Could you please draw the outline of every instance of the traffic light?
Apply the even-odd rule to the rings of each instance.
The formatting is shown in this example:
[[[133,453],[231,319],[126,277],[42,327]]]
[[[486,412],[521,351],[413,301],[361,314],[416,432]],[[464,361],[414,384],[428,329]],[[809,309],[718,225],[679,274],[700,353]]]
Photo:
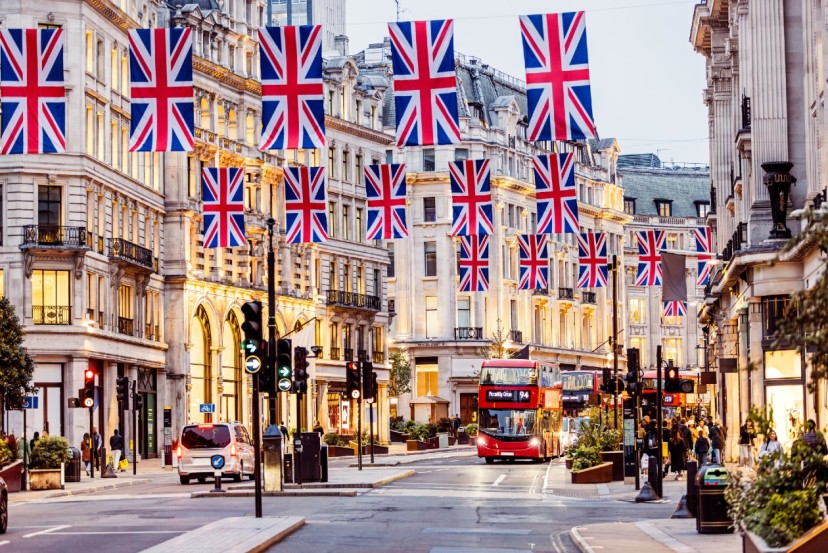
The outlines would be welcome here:
[[[240,326],[245,335],[242,345],[244,351],[245,361],[245,369],[248,373],[253,374],[257,373],[262,367],[266,358],[263,346],[262,321],[262,304],[258,301],[252,301],[244,304],[241,309],[246,321]]]
[[[360,385],[360,371],[358,363],[351,361],[346,363],[346,384],[347,394],[350,399],[359,399],[361,394]]]
[[[664,391],[668,393],[676,393],[680,392],[681,385],[680,383],[679,370],[672,365],[672,360],[667,365],[665,377],[665,386]]]
[[[129,410],[129,395],[130,381],[128,377],[124,376],[120,376],[116,378],[116,388],[117,400],[121,403],[122,409]]]
[[[143,402],[144,398],[143,394],[139,393],[137,391],[135,392],[133,400],[134,410],[139,411],[141,411],[143,407]]]
[[[305,347],[297,346],[295,350],[294,361],[294,392],[302,394],[307,392],[307,381],[309,377],[308,369],[309,365],[307,358],[308,351]]]
[[[640,393],[639,385],[639,373],[640,369],[639,360],[639,350],[636,348],[627,348],[627,359],[628,371],[625,376],[626,388],[630,396],[634,397]]]
[[[363,386],[363,398],[370,401],[374,400],[376,396],[375,392],[373,389],[373,366],[372,362],[366,361],[361,361],[361,378]]]
[[[603,368],[602,371],[602,379],[601,383],[599,387],[600,392],[606,393],[610,393],[611,389],[611,373],[609,368]]]
[[[289,339],[278,339],[276,346],[276,374],[278,382],[278,391],[289,392],[292,387],[291,377],[292,369],[292,341]]]
[[[95,380],[96,374],[94,370],[90,369],[86,369],[84,373],[84,382],[83,395],[81,399],[84,406],[90,408],[94,406],[95,392]]]

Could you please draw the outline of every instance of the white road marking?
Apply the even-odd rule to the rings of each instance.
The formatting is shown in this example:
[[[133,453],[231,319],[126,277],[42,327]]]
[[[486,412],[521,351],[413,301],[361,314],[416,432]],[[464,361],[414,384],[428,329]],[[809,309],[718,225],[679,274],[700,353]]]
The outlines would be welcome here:
[[[544,478],[543,485],[543,491],[545,491],[548,487],[549,473],[553,465],[552,461],[550,461],[547,465],[547,467]]]
[[[190,530],[150,530],[142,531],[144,530],[128,531],[110,531],[106,530],[104,531],[84,531],[62,532],[52,532],[51,535],[101,535],[124,534],[182,534],[187,532]]]
[[[29,538],[40,535],[51,533],[60,530],[71,527],[71,525],[59,525],[61,526],[56,526],[43,530],[25,535],[22,536],[22,538]]]
[[[1,542],[0,541],[0,546],[6,545],[12,542],[8,541],[10,540],[6,540]]]
[[[502,474],[493,482],[492,486],[499,486],[499,485],[502,481],[506,479],[507,475],[506,474]]]

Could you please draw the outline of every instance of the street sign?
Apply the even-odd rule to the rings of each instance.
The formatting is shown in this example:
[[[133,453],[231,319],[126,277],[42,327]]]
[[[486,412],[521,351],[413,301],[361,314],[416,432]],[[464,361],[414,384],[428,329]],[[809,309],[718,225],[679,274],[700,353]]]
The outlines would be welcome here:
[[[279,390],[283,392],[287,392],[290,391],[292,384],[290,379],[283,378],[279,380],[278,385]]]
[[[38,402],[38,396],[27,396],[24,402],[23,409],[39,409]]]
[[[246,358],[245,363],[245,369],[247,373],[253,374],[257,373],[261,368],[262,363],[260,357],[251,356]]]
[[[211,457],[211,466],[216,470],[222,469],[225,465],[225,458],[221,455],[218,454]]]
[[[214,413],[215,411],[215,404],[211,403],[206,403],[208,404],[200,404],[200,413]]]

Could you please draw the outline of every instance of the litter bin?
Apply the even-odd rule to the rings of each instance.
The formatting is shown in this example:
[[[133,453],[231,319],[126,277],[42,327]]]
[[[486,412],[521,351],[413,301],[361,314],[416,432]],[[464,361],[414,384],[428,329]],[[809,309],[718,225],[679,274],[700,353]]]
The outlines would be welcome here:
[[[457,444],[468,445],[469,441],[469,437],[464,426],[460,426],[457,431]]]
[[[283,475],[284,479],[284,483],[293,483],[293,453],[285,453],[283,458],[284,466]]]
[[[323,444],[321,447],[320,457],[321,471],[321,482],[328,482],[328,445]]]
[[[696,523],[698,533],[730,533],[734,531],[733,522],[728,515],[728,505],[723,494],[728,482],[729,472],[723,465],[712,464],[701,468],[696,477],[696,486],[698,497]]]
[[[264,491],[275,492],[282,491],[282,435],[277,425],[270,425],[265,431],[263,435],[264,471]]]
[[[301,478],[302,482],[317,482],[321,481],[321,466],[320,462],[321,436],[318,432],[303,432],[301,435],[302,450],[301,455]]]
[[[449,445],[449,437],[448,433],[438,433],[437,436],[440,449],[441,448],[447,448]]]
[[[76,448],[70,447],[68,451],[67,458],[65,465],[64,472],[65,482],[81,482],[81,452]]]

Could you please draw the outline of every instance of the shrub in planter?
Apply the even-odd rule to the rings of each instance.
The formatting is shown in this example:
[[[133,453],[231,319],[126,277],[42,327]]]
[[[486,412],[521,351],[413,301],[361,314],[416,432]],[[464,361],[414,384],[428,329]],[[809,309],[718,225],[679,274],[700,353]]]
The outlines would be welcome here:
[[[421,441],[426,441],[430,436],[430,431],[428,425],[424,424],[417,424],[410,433],[412,438]]]
[[[405,422],[404,426],[404,430],[403,430],[405,433],[412,434],[414,429],[420,424],[413,420],[409,420]]]
[[[0,467],[5,466],[13,461],[13,456],[12,451],[8,444],[6,440],[0,440]]]
[[[322,441],[327,445],[334,446],[338,445],[339,441],[339,436],[335,433],[328,433],[323,435]]]
[[[20,457],[18,440],[14,434],[11,434],[7,437],[6,442],[11,452],[12,456],[11,462],[18,460]]]
[[[437,420],[436,426],[436,432],[449,432],[452,428],[452,420],[446,417],[442,417]]]
[[[405,422],[403,416],[398,416],[396,417],[392,417],[390,423],[390,429],[399,432],[405,432]]]
[[[580,446],[574,449],[572,457],[572,470],[577,471],[582,470],[596,466],[601,463],[600,453],[597,447]]]
[[[477,436],[479,429],[479,425],[475,423],[471,423],[467,425],[466,424],[465,430],[466,434],[471,438],[473,438]]]
[[[59,469],[67,457],[69,445],[67,440],[63,437],[59,436],[48,436],[39,438],[31,452],[31,458],[30,467],[34,469]]]

